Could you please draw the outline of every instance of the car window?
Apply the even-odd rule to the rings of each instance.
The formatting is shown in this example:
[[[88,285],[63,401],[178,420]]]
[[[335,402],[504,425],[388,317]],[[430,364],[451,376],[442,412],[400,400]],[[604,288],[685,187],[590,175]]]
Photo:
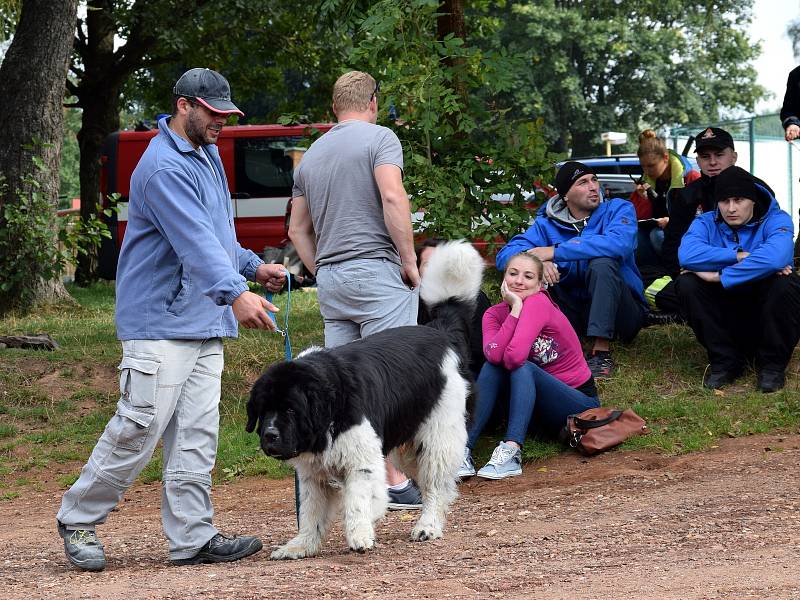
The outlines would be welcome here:
[[[234,140],[236,191],[240,194],[246,194],[252,197],[279,197],[291,195],[293,180],[292,174],[293,166],[291,157],[286,154],[286,150],[296,146],[302,138],[296,137],[273,137],[269,138],[238,138]]]

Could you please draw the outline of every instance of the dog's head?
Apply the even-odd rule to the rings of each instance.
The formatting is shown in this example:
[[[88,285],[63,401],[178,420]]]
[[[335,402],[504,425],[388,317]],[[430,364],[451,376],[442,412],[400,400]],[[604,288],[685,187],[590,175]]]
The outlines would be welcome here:
[[[324,383],[309,365],[291,361],[274,364],[253,385],[247,407],[248,416],[247,433],[257,429],[262,450],[268,455],[283,460],[290,459],[304,452],[316,452],[324,448],[327,430],[330,422],[330,404],[326,396]]]

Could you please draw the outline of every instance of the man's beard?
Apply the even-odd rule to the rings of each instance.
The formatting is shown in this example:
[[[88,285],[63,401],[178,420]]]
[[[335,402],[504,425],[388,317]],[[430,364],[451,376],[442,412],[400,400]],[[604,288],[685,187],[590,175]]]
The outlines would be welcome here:
[[[207,145],[213,143],[206,138],[206,125],[203,124],[201,118],[197,117],[195,112],[193,109],[189,114],[186,123],[185,132],[190,141],[197,146]]]

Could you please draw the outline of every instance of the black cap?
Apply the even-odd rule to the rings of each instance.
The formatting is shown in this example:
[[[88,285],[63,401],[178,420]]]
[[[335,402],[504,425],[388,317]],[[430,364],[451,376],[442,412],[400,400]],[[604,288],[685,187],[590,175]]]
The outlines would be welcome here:
[[[556,190],[563,199],[577,179],[586,174],[595,174],[594,170],[579,162],[575,161],[568,161],[562,165],[556,175],[555,182]]]
[[[722,129],[714,127],[709,127],[695,136],[695,143],[697,152],[704,147],[711,147],[723,149],[728,147],[735,151],[733,138],[728,132]]]
[[[208,109],[216,113],[227,114],[235,113],[244,116],[243,112],[231,101],[231,90],[228,82],[219,72],[206,68],[193,68],[184,73],[178,80],[173,89],[173,95],[178,96],[193,98]]]
[[[753,176],[739,166],[730,166],[721,172],[715,179],[714,201],[717,202],[734,197],[747,198],[756,203],[759,196]]]

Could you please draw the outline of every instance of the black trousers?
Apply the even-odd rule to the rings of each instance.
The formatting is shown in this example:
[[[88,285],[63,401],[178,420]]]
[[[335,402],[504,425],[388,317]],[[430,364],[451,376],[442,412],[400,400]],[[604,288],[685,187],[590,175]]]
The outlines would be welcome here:
[[[620,262],[612,258],[597,258],[589,261],[583,280],[584,287],[580,290],[585,294],[576,294],[558,284],[549,289],[550,293],[579,336],[619,339],[625,343],[633,340],[645,323],[645,308],[628,288],[620,273]]]
[[[694,331],[698,340],[707,350],[709,362],[715,370],[738,370],[748,361],[754,361],[756,368],[784,371],[800,338],[800,278],[795,274],[784,276],[775,275],[726,289],[719,283],[707,283],[691,272],[679,276],[676,285],[683,316]]]

